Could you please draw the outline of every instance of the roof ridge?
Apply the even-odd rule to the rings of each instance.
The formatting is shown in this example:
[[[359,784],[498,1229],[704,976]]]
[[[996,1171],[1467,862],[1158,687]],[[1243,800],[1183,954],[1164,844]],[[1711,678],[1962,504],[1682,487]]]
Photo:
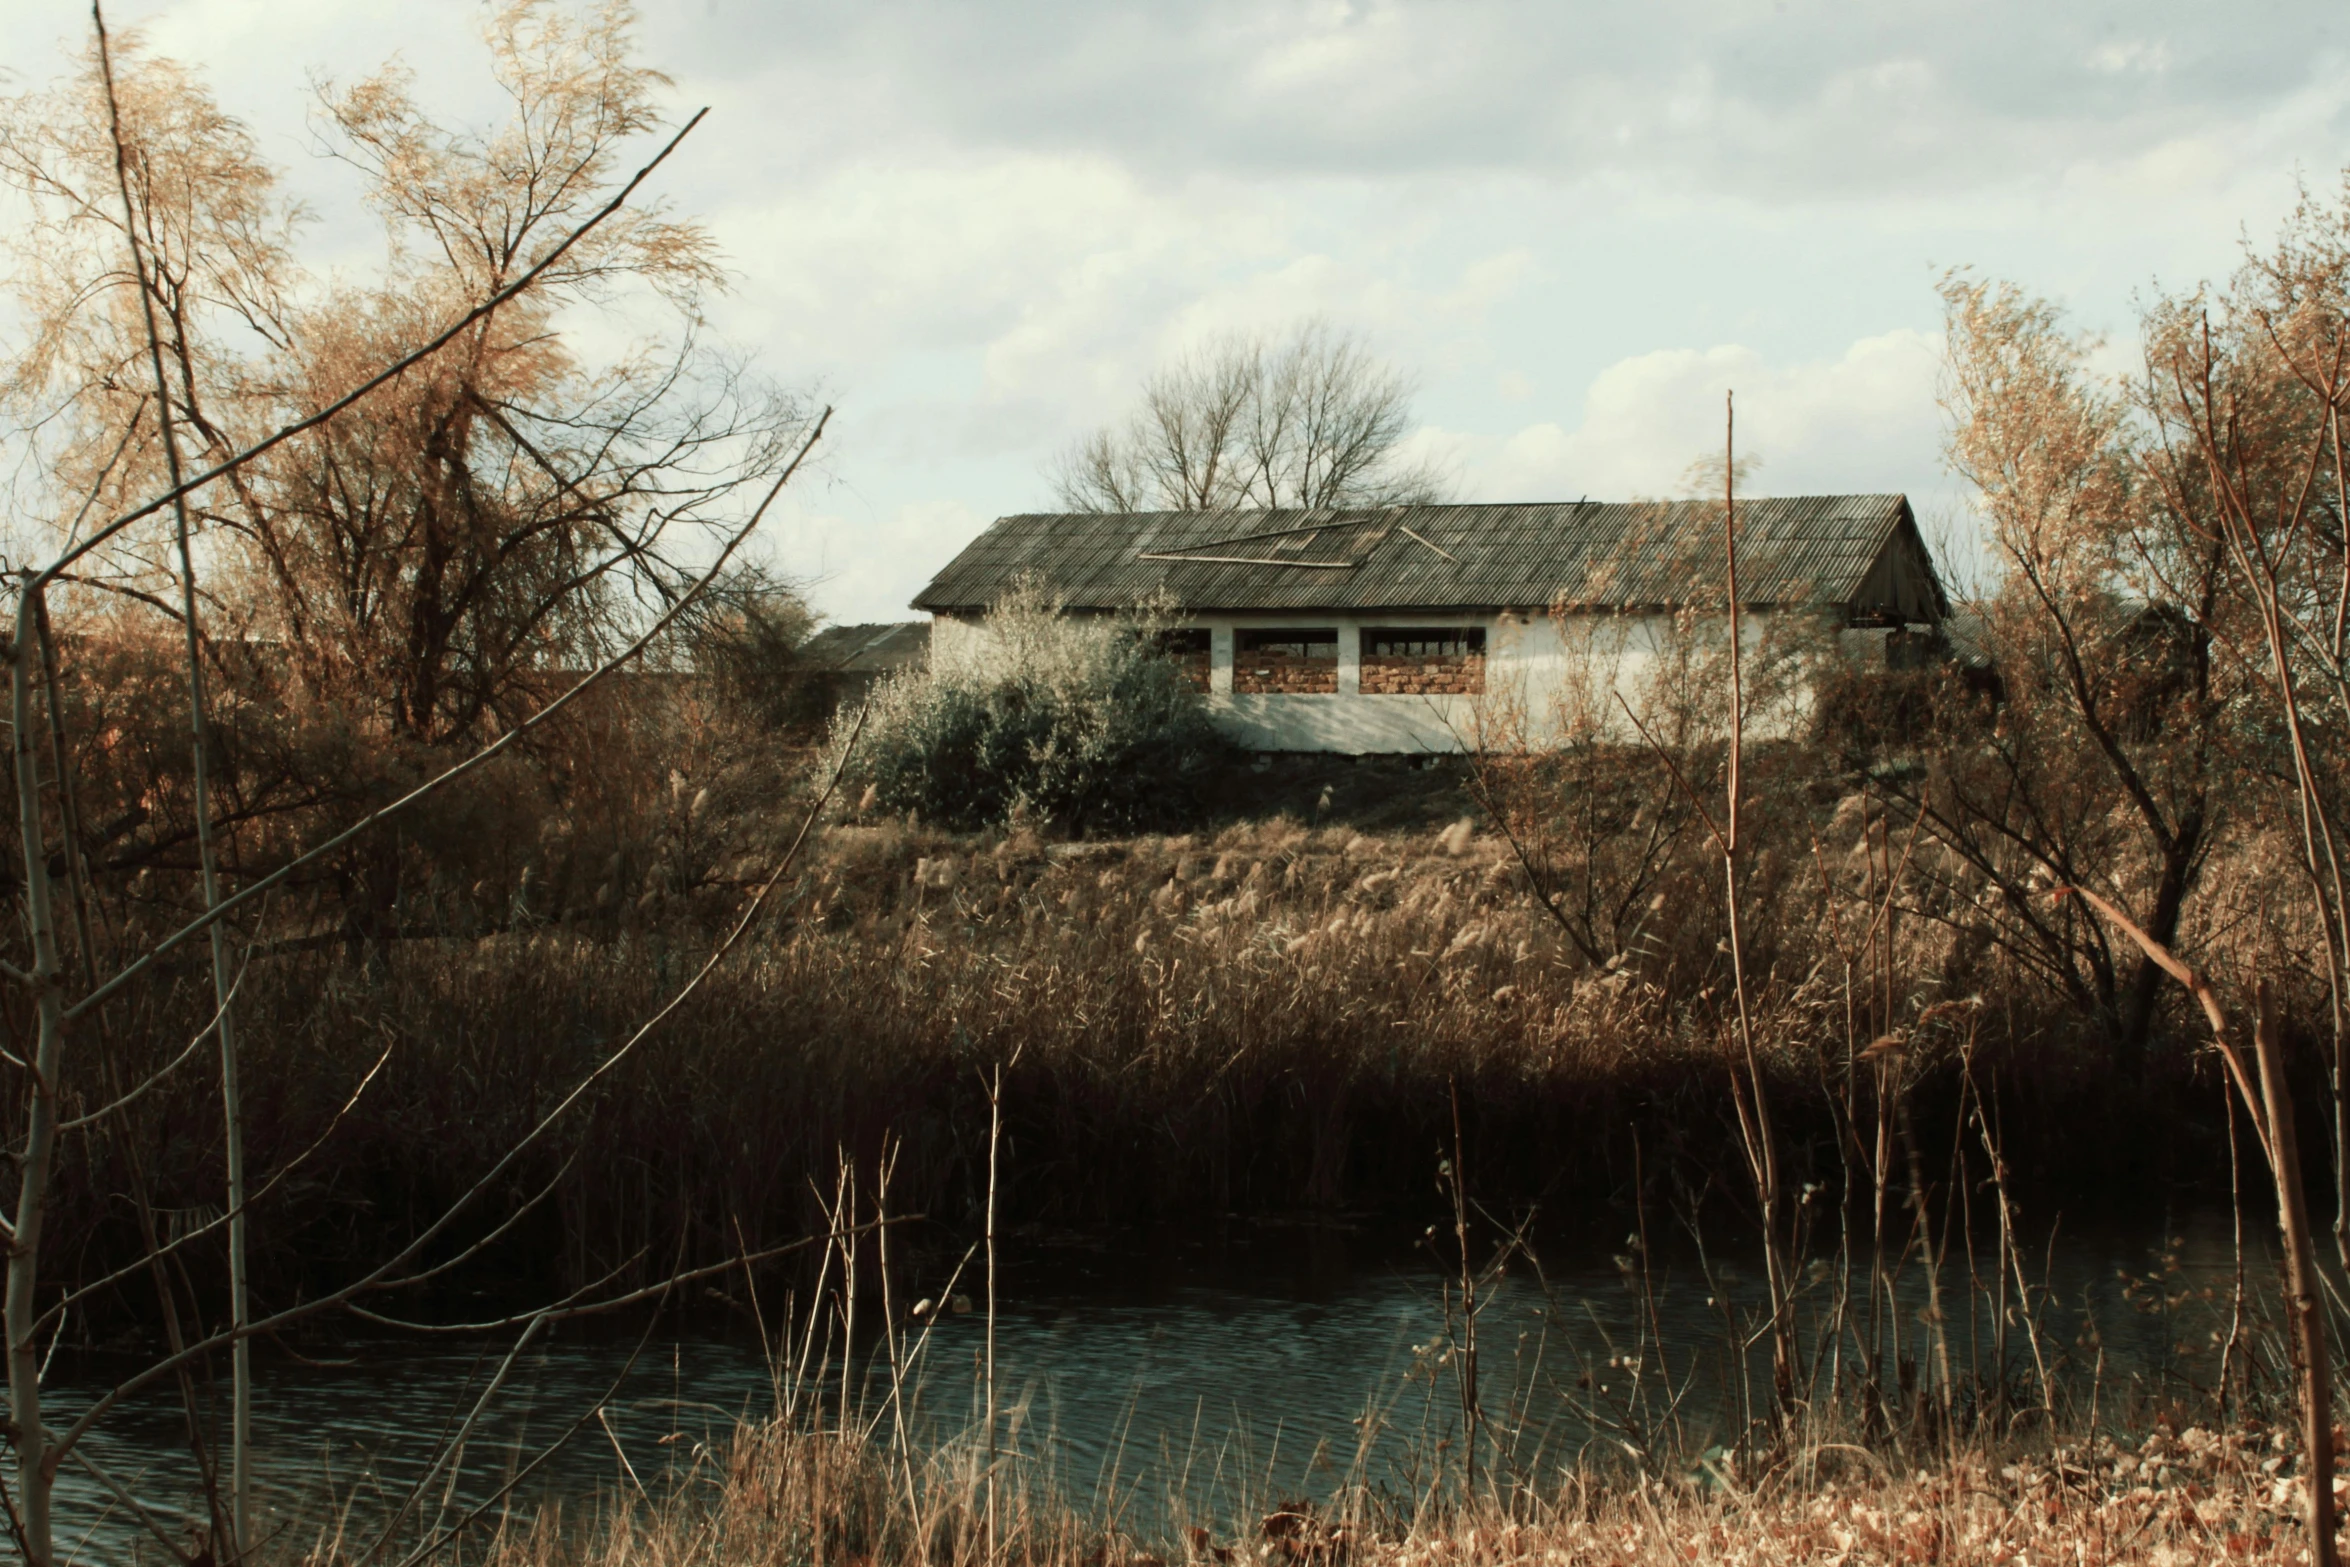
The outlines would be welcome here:
[[[1123,513],[1020,513],[1001,517],[938,572],[913,603],[916,609],[970,611],[993,601],[1023,572],[1040,573],[1074,607],[1109,610],[1161,593],[1201,609],[1336,612],[1398,608],[1540,608],[1558,600],[1658,607],[1690,602],[1718,578],[1720,502],[1694,497],[1610,502],[1586,498],[1556,502],[1456,502],[1390,507]],[[1742,498],[1741,572],[1755,605],[1854,601],[1911,509],[1900,491]],[[1340,547],[1301,558],[1274,542],[1327,532]]]

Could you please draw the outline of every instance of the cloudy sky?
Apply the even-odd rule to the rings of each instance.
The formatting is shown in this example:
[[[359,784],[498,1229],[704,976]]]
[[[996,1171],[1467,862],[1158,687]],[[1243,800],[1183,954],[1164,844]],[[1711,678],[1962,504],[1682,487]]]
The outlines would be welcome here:
[[[768,543],[834,619],[896,618],[927,575],[995,515],[1048,502],[1042,468],[1079,433],[1116,416],[1147,370],[1199,338],[1321,315],[1361,334],[1420,379],[1418,444],[1453,465],[1461,499],[1518,500],[1661,493],[1717,438],[1722,390],[1734,387],[1763,492],[1902,489],[1964,526],[1939,456],[1937,275],[1958,264],[2025,281],[2126,345],[2136,296],[2227,271],[2245,235],[2270,233],[2304,181],[2330,193],[2350,159],[2350,6],[2331,0],[1817,4],[1790,0],[1517,4],[1501,0],[1018,5],[672,0],[646,8],[643,53],[673,77],[678,108],[713,107],[666,188],[714,227],[738,276],[720,326],[778,378],[820,387],[839,409],[827,465]],[[117,0],[109,14],[203,71],[336,229],[340,176],[314,155],[304,116],[313,77],[358,75],[397,53],[419,73],[420,94],[454,114],[490,112],[473,0]],[[88,12],[56,0],[0,5],[0,62],[20,86],[58,74]]]

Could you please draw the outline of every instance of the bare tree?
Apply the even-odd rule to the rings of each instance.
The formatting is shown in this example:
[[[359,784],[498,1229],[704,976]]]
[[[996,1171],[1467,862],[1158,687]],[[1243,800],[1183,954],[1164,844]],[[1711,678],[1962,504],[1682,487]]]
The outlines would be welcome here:
[[[1948,673],[1930,695],[1938,716],[1923,770],[1881,772],[1877,784],[1900,815],[1922,820],[1939,851],[1918,873],[1934,885],[1928,916],[1959,924],[2065,995],[2106,1036],[2127,1079],[2141,1078],[2158,1021],[2161,969],[2073,906],[2050,906],[2038,891],[2103,875],[2156,943],[2177,945],[2214,845],[2226,835],[2235,801],[2221,783],[2242,759],[2232,748],[2242,673],[2211,657],[2212,636],[2229,634],[2223,558],[2215,538],[2146,476],[2160,449],[2134,414],[2128,389],[2108,386],[2089,368],[2094,344],[2067,331],[2053,308],[2015,289],[1957,274],[1944,283],[1950,350],[1945,389],[1952,466],[1976,486],[1998,575],[1991,595],[1971,609],[1999,671],[1996,698]]]
[[[2142,462],[2150,490],[2226,564],[2228,614],[2213,618],[2216,653],[2246,676],[2254,774],[2270,781],[2279,836],[2298,851],[2306,917],[2299,962],[2323,977],[2329,1028],[2337,1251],[2350,1259],[2350,882],[2343,869],[2350,813],[2342,782],[2350,750],[2350,456],[2345,455],[2344,424],[2350,413],[2350,177],[2334,204],[2304,198],[2270,250],[2252,252],[2227,288],[2161,301],[2145,321],[2146,362],[2136,389],[2142,416],[2155,433]]]
[[[23,195],[30,218],[5,281],[23,321],[23,348],[0,387],[16,436],[53,493],[35,510],[61,520],[86,491],[115,507],[176,480],[174,453],[201,469],[288,425],[304,428],[184,500],[204,583],[196,592],[169,537],[131,530],[80,562],[54,595],[70,634],[109,604],[137,623],[174,604],[234,709],[281,715],[284,767],[218,770],[214,826],[240,831],[227,867],[280,863],[546,703],[566,673],[590,665],[676,597],[735,509],[804,437],[809,410],[707,344],[702,309],[721,277],[708,233],[654,205],[613,215],[538,276],[533,287],[395,382],[372,389],[357,417],[307,424],[475,301],[498,293],[603,200],[620,149],[653,126],[660,77],[631,59],[627,9],[607,4],[577,14],[533,0],[511,0],[486,17],[490,63],[512,112],[490,135],[437,123],[418,107],[401,70],[320,89],[320,143],[352,169],[384,227],[390,263],[375,277],[324,277],[301,266],[302,217],[246,128],[220,111],[200,82],[129,41],[115,54],[115,93],[98,96],[82,80],[0,102],[0,178]],[[388,940],[407,869],[389,839],[333,866],[347,936]],[[590,354],[561,313],[619,304],[643,336],[617,352]],[[198,832],[184,809],[149,810],[139,849],[181,849]],[[141,410],[173,439],[139,443],[112,465],[117,436]],[[180,802],[180,793],[139,787],[141,800]]]
[[[1411,462],[1400,449],[1411,432],[1413,383],[1406,374],[1376,357],[1361,339],[1316,318],[1278,342],[1261,335],[1228,336],[1184,356],[1146,381],[1138,407],[1124,423],[1095,431],[1062,456],[1051,478],[1062,506],[1074,511],[1302,509],[1420,504],[1442,499],[1449,477],[1433,462]]]
[[[517,130],[484,146],[424,124],[389,77],[341,100],[344,133],[380,155],[377,200],[442,241],[441,263],[399,267],[376,295],[287,305],[272,205],[247,137],[169,66],[119,72],[99,15],[88,75],[42,118],[18,99],[0,122],[0,170],[45,209],[47,251],[26,275],[31,339],[9,379],[29,469],[88,493],[57,513],[46,565],[15,574],[6,657],[24,934],[0,960],[36,1035],[15,1073],[4,1313],[13,1486],[0,1484],[0,1514],[22,1560],[51,1567],[60,1466],[78,1464],[185,1560],[133,1491],[92,1457],[83,1439],[141,1389],[226,1353],[234,1375],[231,1503],[213,1502],[212,1558],[242,1561],[254,1546],[248,1444],[252,1339],[447,1271],[425,1254],[686,999],[750,929],[801,841],[786,850],[707,961],[637,1029],[560,1094],[479,1181],[339,1287],[256,1317],[243,1294],[244,1232],[314,1145],[248,1178],[241,1160],[227,939],[235,922],[249,931],[269,893],[525,745],[613,671],[673,632],[719,578],[824,428],[780,403],[739,418],[683,394],[690,351],[592,373],[568,357],[554,310],[639,282],[683,300],[710,272],[699,237],[629,203],[701,115],[624,183],[612,178],[615,149],[654,127],[644,73],[626,65],[627,11],[610,5],[578,24],[534,0],[515,0],[490,18],[491,50],[518,102]],[[201,910],[104,954],[89,935],[48,602],[80,591],[169,627],[185,662]],[[345,652],[353,696],[392,694],[378,737],[401,733],[446,749],[427,776],[230,891],[216,873],[202,615]],[[217,1034],[230,1167],[218,1216],[149,1244],[139,1261],[67,1287],[46,1276],[60,1150],[165,1079]],[[63,1415],[43,1390],[43,1352],[80,1301],[226,1234],[231,1248],[232,1309],[190,1340],[171,1322],[171,1352]],[[127,1096],[92,1092],[90,1050],[109,1003],[164,978],[167,956],[202,938],[212,947],[216,1010],[184,1051]],[[545,687],[508,706],[479,689],[451,704],[413,682],[437,665],[476,673],[501,638],[509,676]],[[665,1291],[677,1274],[650,1290],[599,1286],[515,1320],[525,1343],[549,1321]],[[690,569],[662,549],[663,529],[697,522],[710,546]],[[264,345],[251,357],[207,346],[207,334],[243,332]],[[67,885],[77,964],[68,967],[55,881]],[[460,1261],[503,1235],[511,1220],[456,1248]],[[633,580],[647,591],[641,611],[610,585]]]
[[[2176,979],[2199,1004],[2276,1183],[2289,1341],[2298,1381],[2310,1561],[2336,1561],[2329,1351],[2274,980],[2309,975],[2327,1013],[2338,1249],[2350,1256],[2350,906],[2343,869],[2345,752],[2350,749],[2350,469],[2342,434],[2350,403],[2350,187],[2335,204],[2305,198],[2270,249],[2252,250],[2230,283],[2155,299],[2141,321],[2142,360],[2131,374],[2104,376],[2052,306],[2013,287],[1949,279],[1954,465],[1978,486],[2005,571],[1986,615],[2000,692],[1989,713],[1942,744],[1934,783],[1953,804],[1916,809],[1947,854],[1950,902],[2015,956],[2079,993],[2091,988],[2127,1059],[2142,1050],[2162,975]],[[2211,922],[2189,918],[2215,844],[2262,881],[2234,1008],[2188,959]],[[2262,840],[2289,847],[2297,876],[2275,875]],[[2120,977],[2125,949],[2139,959],[2125,984]],[[2252,1063],[2240,1047],[2249,1012]]]

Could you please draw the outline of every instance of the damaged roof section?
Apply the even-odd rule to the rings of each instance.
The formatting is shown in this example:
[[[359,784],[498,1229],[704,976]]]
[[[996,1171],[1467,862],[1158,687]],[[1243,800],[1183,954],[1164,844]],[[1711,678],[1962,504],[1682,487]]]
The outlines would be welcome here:
[[[1030,576],[1074,610],[1113,611],[1163,593],[1193,612],[1287,610],[1329,612],[1548,609],[1639,611],[1718,603],[1724,598],[1722,505],[1717,501],[1416,506],[1374,510],[1022,514],[1001,518],[943,569],[914,601],[913,608],[941,614],[975,614]],[[1938,621],[1949,608],[1905,496],[1883,494],[1745,499],[1738,506],[1740,598],[1749,607],[1842,609],[1854,621]]]

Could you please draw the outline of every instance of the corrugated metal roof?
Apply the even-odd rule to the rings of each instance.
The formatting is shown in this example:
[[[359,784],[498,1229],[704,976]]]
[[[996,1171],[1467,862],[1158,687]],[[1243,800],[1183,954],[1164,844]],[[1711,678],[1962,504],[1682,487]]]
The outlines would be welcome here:
[[[928,623],[912,621],[830,626],[816,633],[800,649],[801,658],[811,667],[855,674],[884,673],[928,658],[930,635]]]
[[[1585,608],[1648,609],[1718,601],[1723,597],[1722,511],[1719,501],[1404,506],[1373,511],[1079,514],[1022,514],[1001,518],[950,562],[912,602],[931,613],[980,611],[1030,573],[1074,610],[1113,610],[1163,592],[1191,611],[1294,610],[1326,611]],[[1925,555],[1905,496],[1882,494],[1740,500],[1738,510],[1740,601],[1758,607],[1811,605],[1851,607],[1872,567],[1899,538]]]

